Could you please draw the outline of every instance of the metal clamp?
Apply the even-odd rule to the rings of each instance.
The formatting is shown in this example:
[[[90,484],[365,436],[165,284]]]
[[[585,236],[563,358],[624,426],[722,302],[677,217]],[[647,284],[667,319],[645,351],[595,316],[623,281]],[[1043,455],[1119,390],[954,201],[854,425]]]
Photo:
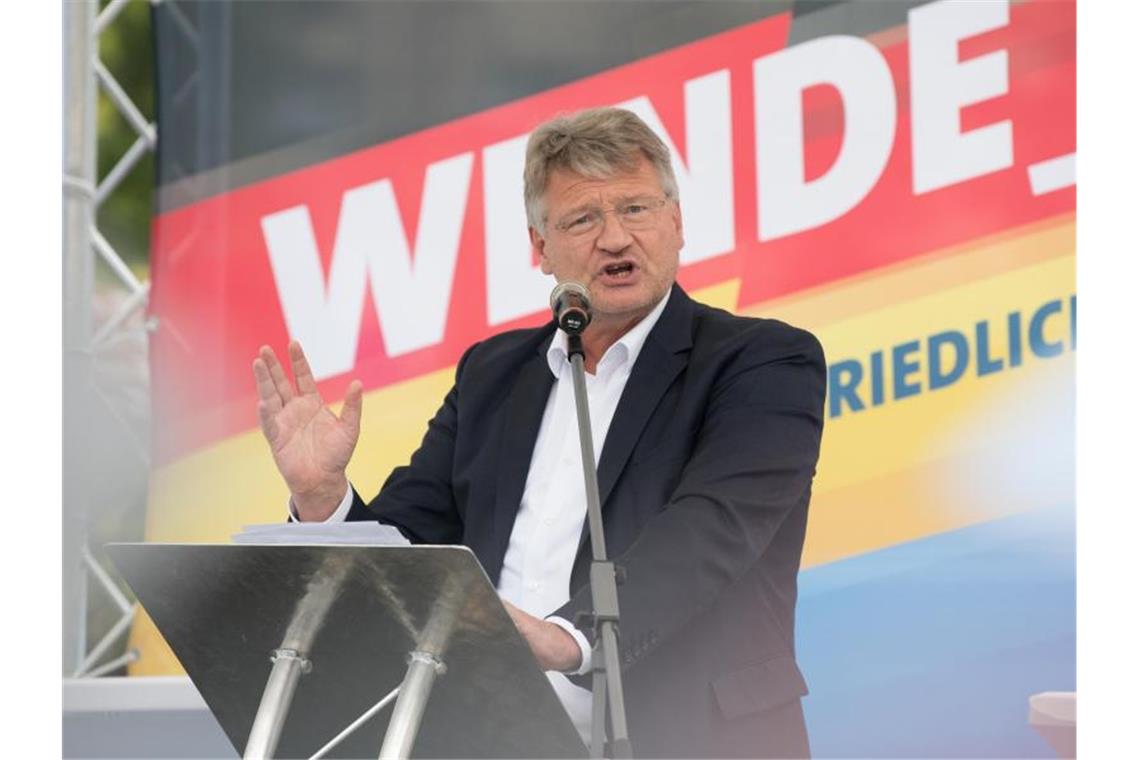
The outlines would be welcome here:
[[[270,657],[270,661],[275,664],[280,660],[290,660],[297,661],[302,674],[309,674],[312,670],[312,663],[304,655],[293,649],[284,648],[274,649]]]
[[[447,670],[446,664],[435,656],[429,653],[421,651],[414,651],[408,654],[408,665],[410,666],[416,663],[423,663],[431,666],[434,670],[437,677],[445,674]]]

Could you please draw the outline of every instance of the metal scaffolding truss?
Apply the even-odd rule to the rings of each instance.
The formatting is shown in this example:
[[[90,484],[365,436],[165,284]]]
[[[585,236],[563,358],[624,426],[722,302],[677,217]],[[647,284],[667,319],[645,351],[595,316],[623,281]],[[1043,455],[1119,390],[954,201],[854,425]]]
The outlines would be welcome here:
[[[96,366],[103,354],[128,330],[139,331],[130,321],[147,305],[150,283],[138,279],[98,226],[97,211],[156,144],[156,124],[149,122],[99,57],[99,38],[131,0],[112,0],[100,13],[97,0],[64,3],[65,60],[64,163],[64,526],[64,676],[94,677],[117,669],[139,658],[134,649],[118,655],[114,647],[134,620],[135,604],[130,596],[100,563],[89,545],[89,521],[99,472],[94,471],[90,435],[90,408],[101,405],[104,416],[122,422],[121,414],[96,381]],[[100,90],[135,132],[137,137],[101,181],[97,181],[97,103]],[[95,257],[102,261],[126,294],[115,310],[97,323],[95,309]],[[103,593],[119,616],[98,641],[88,647],[88,589]],[[142,459],[139,466],[149,465],[148,446],[136,440],[135,451]]]

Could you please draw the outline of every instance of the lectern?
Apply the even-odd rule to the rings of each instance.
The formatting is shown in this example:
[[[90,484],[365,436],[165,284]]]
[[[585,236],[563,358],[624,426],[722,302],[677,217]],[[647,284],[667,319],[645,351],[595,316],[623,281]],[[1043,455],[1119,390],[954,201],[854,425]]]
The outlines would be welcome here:
[[[106,551],[158,627],[236,749],[248,757],[508,757],[586,757],[586,748],[473,554],[465,546],[276,546],[161,544],[115,544]],[[360,725],[331,750],[327,745],[354,722]]]

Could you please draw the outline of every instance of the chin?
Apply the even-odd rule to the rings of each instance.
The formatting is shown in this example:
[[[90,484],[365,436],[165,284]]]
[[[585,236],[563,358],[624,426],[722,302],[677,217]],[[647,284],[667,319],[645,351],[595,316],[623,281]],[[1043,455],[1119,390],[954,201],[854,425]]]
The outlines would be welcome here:
[[[617,318],[624,318],[639,315],[643,316],[650,311],[657,300],[650,295],[640,295],[635,297],[631,294],[628,298],[610,298],[599,300],[595,300],[594,305],[595,310],[599,315],[603,314]]]

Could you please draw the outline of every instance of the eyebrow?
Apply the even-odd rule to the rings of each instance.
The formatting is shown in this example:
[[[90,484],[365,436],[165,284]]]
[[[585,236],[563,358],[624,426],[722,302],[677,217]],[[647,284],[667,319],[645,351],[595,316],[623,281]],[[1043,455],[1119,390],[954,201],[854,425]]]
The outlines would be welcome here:
[[[618,197],[611,207],[628,204],[634,201],[641,201],[654,199],[656,196],[643,193]],[[562,213],[560,218],[599,208],[601,206],[591,203],[585,203],[568,209]]]
[[[590,204],[581,204],[564,211],[560,214],[560,218],[562,218],[582,213],[586,211],[595,209],[597,206]]]

